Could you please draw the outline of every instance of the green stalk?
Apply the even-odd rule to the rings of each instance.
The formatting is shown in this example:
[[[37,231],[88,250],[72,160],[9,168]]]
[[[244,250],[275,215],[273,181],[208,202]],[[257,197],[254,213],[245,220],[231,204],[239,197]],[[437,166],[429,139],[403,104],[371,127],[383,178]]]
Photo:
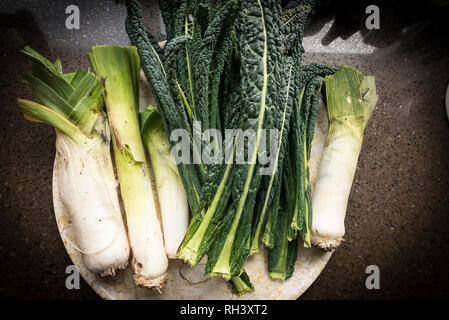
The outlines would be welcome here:
[[[240,296],[246,293],[255,291],[254,290],[254,286],[251,282],[249,277],[245,270],[243,270],[243,272],[238,276],[232,277],[230,281],[230,283],[232,291]]]
[[[192,133],[189,120],[190,114],[195,118],[195,110],[190,110],[183,102],[176,77],[176,68],[177,56],[188,37],[184,35],[182,42],[177,39],[172,39],[174,30],[174,18],[170,13],[172,9],[167,3],[161,3],[161,12],[164,18],[164,22],[167,28],[167,36],[169,41],[166,45],[164,51],[165,58],[163,64],[161,58],[155,48],[151,45],[151,41],[145,28],[142,12],[139,2],[131,0],[127,2],[127,16],[125,25],[127,33],[132,43],[137,46],[141,59],[142,68],[149,83],[168,136],[173,130],[182,128],[188,131],[191,139]],[[202,165],[179,163],[178,170],[186,192],[190,208],[193,214],[199,213],[202,209],[200,205],[201,189],[201,180],[204,173],[204,169]],[[194,144],[191,148],[195,157],[198,153]],[[173,148],[177,142],[171,141]],[[184,104],[182,106],[178,105],[178,101]]]
[[[268,267],[269,273],[272,278],[285,280],[291,277],[293,273],[298,251],[298,240],[289,241],[288,236],[289,223],[288,215],[288,211],[282,208],[279,213],[278,223],[276,225],[276,232],[274,233],[273,248],[269,248],[268,261]]]
[[[234,172],[236,179],[241,179],[245,182],[236,181],[237,185],[236,190],[239,194],[232,204],[219,235],[210,252],[208,261],[206,265],[206,272],[211,276],[220,276],[228,280],[233,276],[240,273],[250,251],[250,240],[252,213],[256,195],[260,182],[261,176],[257,174],[254,177],[254,172],[256,168],[256,163],[261,135],[261,129],[263,128],[265,112],[267,107],[266,102],[268,87],[268,67],[267,63],[268,55],[268,40],[267,25],[265,21],[264,10],[270,10],[263,7],[260,1],[253,1],[249,6],[254,12],[248,11],[248,15],[257,12],[257,18],[260,19],[260,39],[244,38],[248,35],[242,35],[241,44],[247,44],[251,41],[255,41],[260,46],[261,52],[258,63],[258,68],[262,75],[262,80],[254,74],[254,68],[249,72],[248,77],[257,77],[257,81],[260,81],[261,86],[258,90],[257,95],[258,99],[251,100],[248,104],[243,107],[242,112],[248,112],[248,119],[253,117],[257,120],[243,125],[244,128],[250,128],[256,130],[255,144],[252,150],[252,154],[248,154],[249,163],[236,168]],[[251,50],[248,45],[246,53],[241,52],[243,56],[248,55],[252,55]],[[245,24],[245,20],[250,18],[246,16],[238,24]],[[247,66],[242,66],[243,72],[248,72]]]
[[[288,231],[288,240],[296,239],[298,232],[303,239],[305,247],[311,247],[312,205],[308,163],[310,156],[312,141],[314,135],[315,125],[319,99],[319,89],[326,75],[333,74],[335,70],[326,66],[311,64],[306,66],[302,66],[299,79],[298,86],[301,90],[295,110],[294,114],[295,124],[290,140],[292,172],[295,177],[298,177],[293,185],[294,200],[295,202],[293,213],[290,220],[290,227]]]
[[[262,198],[263,204],[261,211],[258,215],[256,220],[257,224],[253,232],[250,250],[250,255],[252,255],[259,252],[259,247],[263,231],[263,227],[265,222],[265,216],[268,209],[270,200],[272,200],[272,188],[280,188],[282,179],[283,161],[284,156],[281,152],[281,150],[283,154],[285,147],[284,141],[287,141],[287,135],[288,131],[289,119],[291,112],[291,101],[290,97],[294,81],[293,64],[289,64],[288,67],[289,72],[287,77],[284,102],[282,109],[281,108],[282,113],[278,143],[278,148],[276,152],[274,164],[274,169],[270,176],[268,187],[265,194],[263,193],[264,197]]]
[[[168,262],[164,247],[160,225],[157,215],[152,185],[147,165],[145,153],[140,134],[138,115],[139,82],[140,60],[135,47],[103,46],[96,46],[88,56],[96,73],[102,78],[105,89],[104,96],[113,139],[114,152],[122,197],[126,213],[130,242],[133,255],[134,281],[139,285],[147,287],[163,287],[167,278],[167,270]]]
[[[295,235],[292,238],[296,237],[296,232],[302,229],[302,224],[300,220],[301,216],[301,212],[305,211],[305,195],[306,185],[305,180],[306,178],[305,174],[304,167],[307,168],[307,158],[305,150],[306,144],[305,130],[296,137],[298,138],[299,150],[296,149],[292,152],[297,155],[295,158],[296,166],[303,164],[299,172],[298,179],[296,182],[295,195],[296,193],[295,202],[295,207],[294,212],[291,223],[291,229],[293,230]],[[305,87],[302,87],[300,95],[298,101],[295,107],[299,116],[301,113],[301,107],[303,104],[303,102]]]
[[[191,221],[184,240],[178,251],[178,257],[193,266],[197,264],[210,248],[212,240],[216,235],[220,227],[220,218],[221,218],[230,195],[230,189],[231,181],[230,177],[232,165],[227,163],[224,174],[217,189],[213,199],[209,207],[201,213],[194,215]]]
[[[187,68],[188,86],[190,95],[189,95],[191,103],[191,110],[195,111],[196,110],[195,106],[194,91],[192,76],[191,64],[190,59],[188,47],[186,44],[185,50],[186,60],[185,58]],[[186,15],[185,18],[185,35],[189,35],[188,19],[188,15]],[[194,22],[192,28],[194,28],[195,27]]]

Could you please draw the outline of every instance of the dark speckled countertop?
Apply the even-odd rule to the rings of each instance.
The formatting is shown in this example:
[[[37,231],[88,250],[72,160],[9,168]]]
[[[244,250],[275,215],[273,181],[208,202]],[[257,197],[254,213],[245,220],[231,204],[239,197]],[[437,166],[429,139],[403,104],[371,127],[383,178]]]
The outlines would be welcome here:
[[[360,19],[365,17],[363,4],[358,1],[327,1],[328,6],[315,18],[305,38],[305,62],[318,62],[337,67],[343,63],[354,66],[366,74],[376,75],[380,99],[366,130],[364,143],[349,201],[346,222],[346,240],[333,256],[319,277],[301,298],[306,299],[364,299],[449,298],[449,280],[447,268],[449,263],[449,125],[444,110],[444,94],[449,81],[449,48],[447,19],[448,7],[421,6],[401,5],[399,1],[369,1],[379,4],[381,15],[381,30],[367,31]],[[14,102],[17,97],[31,98],[30,90],[21,81],[21,76],[29,70],[29,64],[17,55],[18,50],[28,43],[50,59],[60,58],[66,71],[89,67],[86,55],[94,44],[129,44],[123,27],[125,14],[124,2],[101,0],[90,6],[87,1],[39,1],[7,0],[0,3],[0,33],[1,45],[0,68],[0,233],[0,298],[55,299],[99,299],[93,290],[83,281],[79,290],[67,290],[65,286],[65,267],[71,263],[60,239],[53,213],[51,189],[55,134],[49,126],[26,122]],[[65,8],[71,3],[79,5],[81,16],[81,29],[68,31],[65,26]],[[158,27],[159,16],[150,0],[144,8],[147,23],[158,38],[163,39],[163,30]],[[367,265],[377,265],[380,269],[380,290],[367,290],[365,286]]]

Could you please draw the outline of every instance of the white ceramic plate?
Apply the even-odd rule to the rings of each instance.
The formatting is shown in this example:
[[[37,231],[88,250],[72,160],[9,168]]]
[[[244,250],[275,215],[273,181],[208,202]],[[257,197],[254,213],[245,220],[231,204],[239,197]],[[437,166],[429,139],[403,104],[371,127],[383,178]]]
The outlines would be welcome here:
[[[286,281],[270,279],[267,268],[267,256],[265,250],[249,259],[245,265],[245,269],[255,287],[255,291],[244,295],[240,297],[232,292],[228,283],[221,278],[211,278],[204,276],[204,260],[192,268],[178,260],[170,260],[167,286],[159,292],[134,286],[131,266],[120,272],[113,278],[99,278],[93,273],[87,270],[82,261],[81,254],[71,243],[76,243],[71,228],[69,215],[60,198],[58,182],[58,158],[56,154],[53,175],[53,199],[56,221],[62,239],[69,256],[87,283],[104,299],[184,299],[188,300],[209,299],[296,299],[308,288],[319,275],[332,254],[313,248],[308,249],[300,246],[294,274],[291,278]],[[312,189],[316,178],[317,172],[327,133],[328,122],[325,108],[321,103],[318,112],[314,139],[309,163]],[[141,82],[140,103],[141,107],[147,106],[152,100],[148,85],[141,75]]]

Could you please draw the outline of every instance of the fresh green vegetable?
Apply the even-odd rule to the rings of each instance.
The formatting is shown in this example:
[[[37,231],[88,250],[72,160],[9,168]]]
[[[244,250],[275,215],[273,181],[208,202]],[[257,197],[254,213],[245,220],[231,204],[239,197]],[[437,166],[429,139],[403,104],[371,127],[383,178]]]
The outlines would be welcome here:
[[[258,253],[262,234],[266,216],[273,197],[277,193],[276,189],[280,187],[281,175],[276,171],[283,172],[283,158],[287,140],[289,123],[292,107],[291,91],[293,90],[294,75],[293,70],[295,66],[289,62],[288,66],[285,90],[285,95],[281,111],[280,124],[278,125],[280,129],[279,134],[279,138],[277,142],[277,148],[276,153],[274,156],[274,164],[273,171],[263,182],[266,184],[259,193],[260,201],[258,202],[261,206],[257,211],[258,213],[252,234],[252,239],[251,243],[250,254]],[[275,206],[270,210],[278,210],[277,203],[275,200]],[[276,192],[271,192],[273,188]]]
[[[202,204],[206,209],[204,214],[196,214],[191,220],[187,234],[178,252],[178,256],[190,264],[196,265],[209,250],[218,232],[223,225],[223,215],[225,214],[231,194],[233,177],[232,173],[235,150],[234,141],[223,141],[223,150],[230,150],[231,157],[222,164],[208,165],[208,174],[205,179],[202,188]],[[238,61],[238,53],[234,50],[232,55],[226,63],[229,70],[227,81],[221,90],[220,97],[222,101],[221,106],[223,107],[220,125],[216,124],[218,130],[220,126],[223,135],[226,129],[237,129],[241,110],[241,93],[237,90],[239,75],[235,68],[239,66]]]
[[[374,76],[365,76],[354,68],[344,65],[333,75],[324,77],[329,122],[329,130],[324,151],[321,159],[320,168],[315,186],[312,202],[313,206],[312,243],[324,249],[333,251],[341,243],[345,231],[344,222],[349,195],[362,145],[364,130],[377,102],[378,98],[376,91],[375,80]]]
[[[258,253],[259,248],[259,244],[262,240],[268,247],[273,247],[273,235],[272,231],[276,230],[276,226],[279,209],[279,202],[282,174],[285,171],[290,171],[290,166],[284,166],[284,156],[288,147],[288,140],[291,115],[295,108],[295,103],[300,92],[301,83],[299,81],[302,71],[300,67],[303,49],[301,43],[304,32],[314,11],[314,1],[290,1],[286,7],[282,8],[282,27],[281,29],[283,37],[277,37],[278,45],[283,48],[282,55],[283,55],[282,64],[278,64],[276,70],[281,73],[277,74],[282,90],[279,95],[278,105],[283,106],[276,109],[278,121],[276,127],[279,131],[278,149],[275,155],[275,170],[274,174],[263,178],[262,183],[263,187],[257,196],[259,197],[256,217],[252,234],[252,238],[250,254]],[[267,220],[269,224],[265,224]]]
[[[306,247],[310,247],[310,229],[312,221],[310,183],[308,165],[314,133],[319,97],[319,89],[323,81],[324,76],[332,74],[336,71],[326,66],[313,64],[301,67],[301,69],[298,86],[301,90],[298,99],[293,115],[292,120],[295,124],[291,133],[290,142],[292,173],[292,177],[298,177],[292,185],[292,191],[294,195],[294,205],[290,220],[289,239],[295,239],[297,232],[300,232]]]
[[[272,242],[272,247],[269,247],[268,252],[268,269],[269,273],[272,278],[285,280],[289,278],[293,273],[298,251],[298,241],[293,239],[289,239],[290,224],[289,223],[294,207],[294,194],[291,189],[294,183],[291,173],[291,167],[289,157],[286,157],[284,163],[287,169],[283,171],[282,191],[276,192],[274,204],[279,209],[275,220],[273,221],[273,214],[271,211],[270,222],[269,220],[270,235]],[[282,196],[282,206],[280,202]]]
[[[68,210],[73,228],[76,244],[72,244],[82,255],[83,261],[87,269],[102,276],[114,275],[116,271],[124,268],[128,265],[129,249],[128,241],[121,214],[118,200],[117,187],[110,154],[110,138],[109,127],[103,109],[103,87],[100,81],[93,73],[80,70],[73,73],[63,74],[60,60],[52,63],[27,45],[20,53],[32,61],[32,73],[24,76],[24,81],[31,86],[36,102],[18,99],[18,105],[28,120],[42,122],[52,125],[56,130],[56,145],[59,192],[63,204]]]
[[[137,1],[127,1],[128,14],[126,20],[126,30],[130,39],[132,44],[136,46],[140,55],[142,68],[150,85],[153,94],[165,128],[169,137],[172,131],[176,129],[186,129],[192,141],[193,129],[188,117],[188,112],[185,106],[181,104],[181,96],[176,78],[176,57],[187,39],[185,35],[180,38],[172,39],[174,40],[167,39],[167,43],[162,52],[157,50],[145,28],[140,6]],[[178,170],[187,195],[188,202],[193,214],[201,211],[201,181],[203,168],[191,163],[180,162],[178,165]],[[172,147],[177,143],[170,140]],[[163,59],[159,54],[164,53]]]
[[[250,280],[250,279],[247,273],[243,270],[243,272],[238,276],[231,278],[230,283],[232,291],[240,296],[246,293],[254,291],[254,287]]]
[[[167,43],[164,49],[158,47],[155,40],[145,29],[140,6],[136,0],[128,0],[126,29],[131,41],[138,49],[145,75],[151,87],[167,136],[175,136],[180,128],[189,136],[189,163],[179,162],[177,166],[187,197],[192,216],[186,235],[177,252],[178,257],[195,266],[207,253],[206,273],[211,276],[220,276],[231,281],[237,291],[242,292],[252,287],[242,277],[243,267],[249,255],[258,253],[261,241],[270,249],[268,267],[271,277],[285,280],[292,275],[297,255],[299,236],[307,248],[311,245],[312,207],[308,164],[315,124],[320,88],[325,77],[336,72],[333,68],[314,64],[302,66],[302,40],[307,26],[316,9],[315,0],[250,0],[246,1],[230,0],[208,1],[192,0],[160,1],[161,14],[166,28]],[[204,162],[204,152],[212,146],[225,151],[223,155],[231,156],[220,163]],[[252,130],[254,134],[254,142],[242,144],[240,138]],[[241,132],[230,139],[226,139],[227,129],[237,129]],[[269,166],[260,162],[260,155],[271,156]],[[179,152],[176,139],[170,139],[172,150]],[[211,135],[198,137],[205,129],[215,129]],[[242,151],[247,162],[235,163]],[[219,134],[225,137],[224,142],[217,138]]]
[[[139,285],[146,287],[163,287],[167,278],[167,269],[168,263],[159,222],[145,153],[140,134],[138,114],[139,80],[140,60],[135,47],[101,46],[96,46],[88,56],[95,71],[103,80],[105,90],[104,95],[113,141],[114,153],[123,201],[126,213],[130,241],[133,257],[134,281]]]
[[[261,1],[245,1],[236,24],[237,39],[241,62],[240,67],[242,89],[246,92],[242,104],[242,117],[238,126],[243,130],[254,130],[255,134],[254,145],[246,145],[244,150],[249,160],[247,164],[236,165],[233,171],[233,200],[227,214],[222,228],[208,255],[209,259],[206,265],[206,272],[212,276],[220,276],[228,279],[239,274],[250,252],[250,245],[251,225],[256,197],[261,181],[261,175],[255,170],[258,168],[257,159],[262,136],[262,129],[270,129],[276,121],[274,117],[278,116],[274,110],[273,104],[278,98],[274,89],[279,80],[276,67],[281,65],[281,47],[276,45],[278,32],[282,25],[280,4],[273,1],[266,1],[263,6]]]
[[[141,122],[141,132],[142,140],[151,160],[152,171],[154,173],[158,198],[161,212],[163,232],[166,253],[168,257],[173,259],[177,258],[177,250],[183,239],[187,229],[189,221],[189,209],[185,192],[179,176],[177,168],[170,154],[170,144],[157,109],[153,106],[149,106],[146,110],[140,114]]]
[[[221,225],[220,221],[229,199],[232,166],[224,163],[220,165],[208,164],[203,163],[198,148],[204,145],[204,140],[197,145],[193,138],[198,129],[193,121],[201,121],[202,128],[210,128],[210,123],[214,123],[215,128],[229,127],[236,117],[229,117],[219,124],[218,112],[216,103],[218,94],[217,89],[223,64],[231,62],[230,58],[231,50],[226,55],[214,53],[220,51],[222,38],[231,39],[236,9],[234,1],[219,1],[209,6],[192,1],[181,1],[177,5],[161,4],[161,10],[167,30],[167,44],[164,50],[164,59],[161,59],[157,51],[151,45],[151,41],[145,29],[140,7],[137,1],[127,1],[128,13],[126,28],[132,43],[137,46],[142,60],[142,66],[156,99],[157,105],[168,135],[178,128],[189,132],[192,163],[179,163],[178,168],[193,216],[185,238],[178,252],[178,256],[193,266],[198,263],[208,250],[217,232]],[[209,82],[214,86],[210,98],[208,92]],[[207,12],[210,10],[217,13],[209,18]],[[171,141],[173,148],[178,141]],[[190,22],[190,16],[194,16],[193,22]]]
[[[297,256],[298,246],[297,234],[299,230],[305,247],[310,247],[310,231],[311,219],[310,188],[308,166],[318,104],[319,91],[324,75],[333,74],[334,69],[324,66],[312,64],[300,67],[296,94],[293,113],[291,121],[293,125],[287,150],[288,155],[284,160],[285,167],[283,174],[282,192],[278,190],[275,196],[274,203],[276,210],[271,212],[263,239],[269,248],[269,256],[268,269],[272,277],[285,280],[292,276]],[[281,197],[283,206],[279,208]],[[299,226],[295,225],[300,221]]]
[[[281,210],[276,227],[275,237],[274,241],[273,248],[269,250],[268,263],[268,267],[269,273],[272,278],[286,280],[292,276],[298,252],[298,241],[294,240],[290,242],[287,235],[289,226],[287,211]]]

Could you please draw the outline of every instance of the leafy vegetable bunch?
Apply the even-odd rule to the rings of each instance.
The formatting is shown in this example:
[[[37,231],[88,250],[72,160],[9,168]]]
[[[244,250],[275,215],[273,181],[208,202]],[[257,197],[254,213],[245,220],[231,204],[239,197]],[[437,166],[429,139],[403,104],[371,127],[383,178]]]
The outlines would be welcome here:
[[[217,1],[160,1],[160,7],[166,30],[167,41],[163,49],[145,28],[140,6],[137,1],[127,1],[128,15],[125,27],[131,41],[138,49],[142,67],[152,90],[168,136],[176,129],[183,128],[193,137],[196,121],[200,121],[203,129],[214,128],[225,134],[226,129],[253,129],[256,133],[254,146],[245,146],[245,154],[250,161],[244,164],[235,164],[232,160],[222,164],[194,163],[179,163],[178,170],[186,191],[192,217],[186,236],[178,251],[178,256],[194,266],[207,254],[206,274],[235,280],[242,275],[244,264],[250,254],[258,253],[261,241],[269,248],[269,270],[272,277],[286,279],[291,276],[297,254],[298,238],[303,238],[305,246],[310,246],[311,202],[307,162],[309,157],[318,103],[318,91],[325,76],[335,72],[332,68],[315,64],[304,66],[300,64],[303,51],[301,42],[306,28],[315,10],[315,0],[291,1],[284,5],[275,0]],[[261,129],[277,129],[279,140],[273,156],[275,164],[270,175],[259,175],[261,164],[255,161],[262,140]],[[191,153],[199,158],[198,144],[191,142]],[[232,148],[235,155],[235,140],[223,145],[223,149]],[[213,141],[201,141],[201,146]]]

